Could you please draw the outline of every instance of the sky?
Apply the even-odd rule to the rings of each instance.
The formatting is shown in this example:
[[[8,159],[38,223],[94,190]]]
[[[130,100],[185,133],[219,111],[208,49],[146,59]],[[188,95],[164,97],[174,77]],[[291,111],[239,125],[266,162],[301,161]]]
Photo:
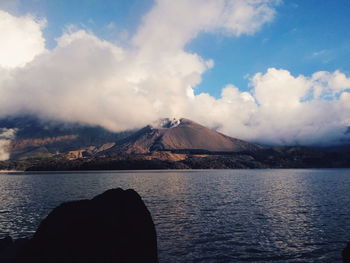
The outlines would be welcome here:
[[[350,21],[350,2],[346,0],[323,1],[315,0],[135,0],[122,1],[106,0],[0,0],[0,117],[26,113],[37,115],[42,118],[96,125],[115,131],[138,128],[162,117],[186,117],[231,136],[255,142],[280,145],[304,145],[341,143],[350,136],[345,132],[350,125],[350,32],[348,28]]]

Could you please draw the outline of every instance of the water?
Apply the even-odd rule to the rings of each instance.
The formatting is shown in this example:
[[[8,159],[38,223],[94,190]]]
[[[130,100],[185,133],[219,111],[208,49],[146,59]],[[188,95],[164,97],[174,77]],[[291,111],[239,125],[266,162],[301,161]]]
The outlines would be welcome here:
[[[48,212],[62,202],[70,200],[90,198],[108,189],[116,187],[132,188],[139,192],[152,214],[157,230],[160,262],[285,262],[332,263],[341,262],[341,250],[350,239],[350,169],[324,169],[322,170],[220,170],[180,171],[107,172],[41,173],[19,174],[0,174],[0,238],[9,234],[15,237],[30,236]]]

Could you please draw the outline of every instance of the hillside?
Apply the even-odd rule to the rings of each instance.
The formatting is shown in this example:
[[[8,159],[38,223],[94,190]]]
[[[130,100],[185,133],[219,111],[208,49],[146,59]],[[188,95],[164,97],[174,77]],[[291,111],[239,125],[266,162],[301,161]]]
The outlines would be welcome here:
[[[134,131],[128,131],[117,133],[111,132],[99,126],[86,126],[76,123],[68,123],[53,121],[42,120],[32,116],[16,116],[0,119],[0,129],[13,129],[15,132],[15,137],[11,141],[7,148],[10,153],[10,159],[21,159],[36,158],[51,157],[58,154],[72,152],[73,156],[78,151],[86,150],[87,151],[96,151],[96,149],[106,150],[106,145],[113,146],[115,142],[128,136]]]
[[[216,131],[210,129],[190,120],[182,118],[178,120],[174,119],[163,119],[151,125],[145,127],[131,136],[123,140],[118,144],[107,151],[109,153],[143,154],[158,151],[182,151],[199,152],[203,151],[216,152],[249,152],[256,151],[262,148],[261,146],[227,136]]]

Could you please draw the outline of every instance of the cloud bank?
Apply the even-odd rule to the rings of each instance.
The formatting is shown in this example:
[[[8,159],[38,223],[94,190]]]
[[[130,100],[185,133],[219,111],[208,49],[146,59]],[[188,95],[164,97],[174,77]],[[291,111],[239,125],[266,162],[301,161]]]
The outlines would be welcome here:
[[[6,160],[9,159],[9,155],[8,148],[10,145],[12,138],[13,140],[15,136],[16,130],[12,129],[0,129],[0,161]]]
[[[45,25],[45,21],[37,20],[31,16],[15,17],[4,11],[0,10],[0,51],[0,67],[7,67],[11,68],[24,65],[31,60],[37,55],[45,51],[45,41],[42,35],[42,30]]]
[[[5,25],[0,18],[0,28],[4,28],[0,38],[16,44],[0,46],[0,117],[4,116],[27,113],[34,114],[42,118],[67,121],[102,126],[115,131],[141,127],[163,117],[187,117],[232,136],[246,140],[274,144],[313,144],[321,141],[335,142],[345,138],[344,132],[350,124],[350,78],[340,71],[330,72],[317,72],[309,76],[294,76],[286,70],[271,68],[250,78],[250,92],[242,92],[232,84],[228,84],[222,91],[221,97],[217,98],[205,93],[194,95],[194,89],[200,83],[203,73],[215,65],[213,61],[203,59],[200,55],[186,51],[186,45],[202,32],[206,32],[236,37],[253,34],[265,24],[272,21],[275,15],[275,6],[279,1],[264,0],[158,0],[144,19],[127,47],[122,47],[99,38],[92,33],[83,30],[67,31],[57,39],[57,46],[51,50],[45,50],[42,34],[43,23],[30,16],[16,17],[0,10],[0,16],[7,18]],[[14,54],[15,60],[7,59],[5,54]]]

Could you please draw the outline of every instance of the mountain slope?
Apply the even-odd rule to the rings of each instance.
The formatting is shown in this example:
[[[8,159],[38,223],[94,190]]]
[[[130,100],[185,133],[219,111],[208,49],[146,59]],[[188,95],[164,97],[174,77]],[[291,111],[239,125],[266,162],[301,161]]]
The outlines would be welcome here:
[[[14,116],[0,119],[0,129],[11,129],[15,131],[15,137],[8,146],[6,150],[10,152],[10,159],[23,159],[39,157],[51,157],[59,153],[66,153],[71,151],[80,150],[87,148],[95,147],[97,149],[86,149],[92,152],[99,148],[103,147],[103,145],[109,145],[132,134],[134,132],[129,131],[118,133],[111,132],[99,126],[86,126],[75,123],[66,123],[55,121],[44,121],[32,116]]]
[[[255,151],[261,148],[260,146],[227,136],[203,126],[190,120],[183,118],[179,120],[162,119],[159,123],[147,126],[131,136],[123,140],[117,145],[108,150],[107,152],[112,153],[142,154],[154,151],[168,150],[171,151],[184,150],[199,151],[222,152],[232,152]]]

